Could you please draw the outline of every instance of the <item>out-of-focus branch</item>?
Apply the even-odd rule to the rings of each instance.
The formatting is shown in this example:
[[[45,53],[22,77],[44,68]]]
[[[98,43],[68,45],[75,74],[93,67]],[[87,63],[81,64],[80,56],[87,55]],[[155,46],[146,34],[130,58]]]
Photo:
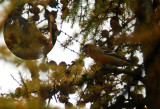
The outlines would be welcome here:
[[[8,16],[12,10],[16,8],[18,6],[26,3],[30,3],[38,5],[46,6],[49,2],[51,0],[11,0],[9,1],[5,1],[0,4],[0,11],[1,15],[0,20],[0,31],[2,29],[5,21]]]
[[[4,2],[0,4],[0,11],[1,15],[0,22],[0,31],[2,29],[5,21],[10,12],[13,10],[13,4],[10,2]],[[14,0],[12,0],[12,1],[13,1]]]

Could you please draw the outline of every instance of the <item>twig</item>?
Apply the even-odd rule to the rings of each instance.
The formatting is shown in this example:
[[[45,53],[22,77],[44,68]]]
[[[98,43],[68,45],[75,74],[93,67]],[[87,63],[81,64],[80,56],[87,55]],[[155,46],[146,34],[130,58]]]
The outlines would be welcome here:
[[[23,85],[18,81],[16,80],[12,74],[10,74],[13,79],[14,80],[21,86]]]
[[[73,50],[68,47],[65,46],[65,48],[79,55],[79,53]],[[60,44],[60,45],[64,47],[64,43],[63,45],[59,40],[57,40]]]

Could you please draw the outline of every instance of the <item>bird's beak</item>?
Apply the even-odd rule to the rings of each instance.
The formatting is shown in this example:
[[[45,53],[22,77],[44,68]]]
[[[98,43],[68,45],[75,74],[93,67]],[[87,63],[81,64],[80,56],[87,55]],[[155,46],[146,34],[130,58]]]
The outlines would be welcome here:
[[[87,56],[86,51],[85,49],[81,49],[81,52],[85,58]]]
[[[83,46],[81,49],[82,52],[86,52],[86,50]]]

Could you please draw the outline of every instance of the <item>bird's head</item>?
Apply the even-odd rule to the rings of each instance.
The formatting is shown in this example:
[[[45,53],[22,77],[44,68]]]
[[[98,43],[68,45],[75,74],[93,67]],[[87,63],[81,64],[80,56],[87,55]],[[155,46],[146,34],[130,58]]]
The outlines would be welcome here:
[[[89,43],[85,44],[82,48],[82,51],[86,53],[87,55],[91,53],[92,51],[92,54],[95,50],[96,46],[95,45],[91,43]]]
[[[94,44],[88,43],[89,44],[85,44],[82,48],[82,51],[86,53],[88,53],[91,48],[94,47]]]

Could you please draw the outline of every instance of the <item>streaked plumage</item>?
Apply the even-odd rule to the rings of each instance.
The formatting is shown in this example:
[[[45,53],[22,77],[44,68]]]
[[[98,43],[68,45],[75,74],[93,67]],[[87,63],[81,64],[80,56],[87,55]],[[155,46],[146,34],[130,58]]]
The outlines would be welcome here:
[[[106,54],[104,53],[100,47],[96,46],[93,44],[88,43],[90,44],[85,44],[82,50],[90,57],[97,62],[99,62],[101,64],[106,64],[118,66],[125,66],[130,64],[124,59],[126,58],[121,57],[116,54],[112,52],[110,52]]]

